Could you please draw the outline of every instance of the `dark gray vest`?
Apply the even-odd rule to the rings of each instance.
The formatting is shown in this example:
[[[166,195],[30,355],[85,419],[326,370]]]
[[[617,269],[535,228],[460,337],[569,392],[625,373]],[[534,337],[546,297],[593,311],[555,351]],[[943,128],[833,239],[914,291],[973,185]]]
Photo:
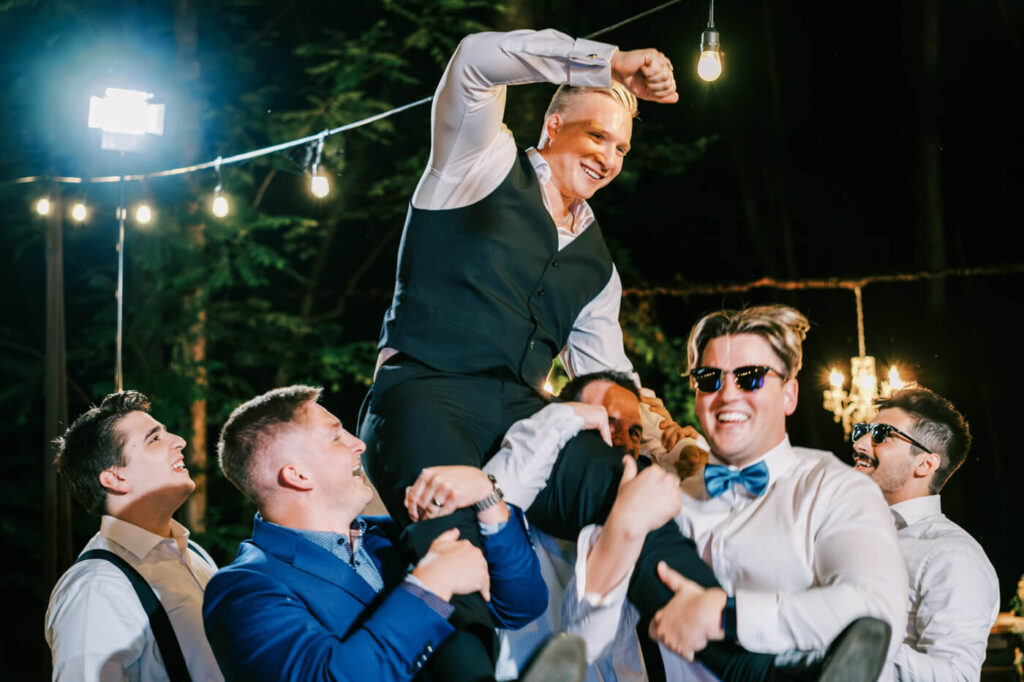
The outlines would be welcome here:
[[[543,201],[537,176],[525,152],[520,151],[507,177],[489,196],[469,206],[448,210],[421,210],[410,206],[398,254],[397,276],[393,301],[385,315],[379,346],[394,348],[437,370],[462,373],[479,373],[507,369],[529,386],[541,387],[553,360],[564,346],[578,314],[609,282],[613,262],[596,221],[562,251],[558,250],[556,229]]]

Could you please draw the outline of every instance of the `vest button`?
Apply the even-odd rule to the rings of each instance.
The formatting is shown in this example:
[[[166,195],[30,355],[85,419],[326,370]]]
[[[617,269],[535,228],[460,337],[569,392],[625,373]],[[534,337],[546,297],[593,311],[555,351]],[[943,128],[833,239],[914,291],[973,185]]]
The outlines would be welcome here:
[[[545,294],[545,290],[542,288],[537,291],[537,295],[541,297],[543,297]]]
[[[556,259],[554,259],[553,261],[552,259],[551,266],[554,268],[558,268],[560,265],[559,261]]]
[[[535,347],[535,342],[534,340],[530,340],[528,346],[530,350],[533,350]]]

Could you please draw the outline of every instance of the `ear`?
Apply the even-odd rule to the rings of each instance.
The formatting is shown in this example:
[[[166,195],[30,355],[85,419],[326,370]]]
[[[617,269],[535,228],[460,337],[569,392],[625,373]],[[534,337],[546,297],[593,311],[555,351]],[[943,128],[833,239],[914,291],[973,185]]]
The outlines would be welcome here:
[[[545,120],[545,130],[548,142],[548,144],[555,139],[561,127],[562,119],[560,113],[554,113]]]
[[[282,486],[296,490],[303,491],[312,490],[314,486],[312,481],[302,470],[298,465],[291,463],[285,465],[279,470],[278,481]]]
[[[118,494],[125,494],[130,493],[132,489],[130,483],[125,479],[120,476],[113,466],[100,472],[98,478],[101,485],[111,493]]]
[[[785,415],[789,416],[793,414],[797,406],[799,390],[797,379],[787,380],[783,386]]]
[[[933,476],[941,464],[941,457],[935,453],[924,453],[914,467],[914,477],[927,478]]]

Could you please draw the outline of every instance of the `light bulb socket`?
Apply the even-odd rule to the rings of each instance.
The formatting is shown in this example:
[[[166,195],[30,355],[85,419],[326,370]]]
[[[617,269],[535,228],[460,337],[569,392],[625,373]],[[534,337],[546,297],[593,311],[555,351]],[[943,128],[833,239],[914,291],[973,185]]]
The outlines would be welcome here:
[[[720,34],[713,26],[709,25],[702,33],[701,38],[701,52],[710,51],[717,52],[721,49],[720,40]]]

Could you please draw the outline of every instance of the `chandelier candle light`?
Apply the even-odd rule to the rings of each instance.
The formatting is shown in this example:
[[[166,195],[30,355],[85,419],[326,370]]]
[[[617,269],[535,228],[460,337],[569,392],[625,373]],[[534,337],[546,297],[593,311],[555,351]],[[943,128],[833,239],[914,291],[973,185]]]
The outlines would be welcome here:
[[[888,379],[879,382],[876,374],[875,357],[866,355],[865,346],[861,287],[855,287],[858,329],[858,345],[859,355],[850,359],[851,379],[849,392],[844,390],[845,378],[842,372],[836,368],[831,369],[829,375],[829,387],[824,392],[824,408],[832,412],[836,423],[842,423],[845,437],[849,439],[853,424],[860,422],[869,422],[876,413],[874,402],[880,398],[885,398],[908,385],[899,375],[898,368],[894,365],[889,368]]]

